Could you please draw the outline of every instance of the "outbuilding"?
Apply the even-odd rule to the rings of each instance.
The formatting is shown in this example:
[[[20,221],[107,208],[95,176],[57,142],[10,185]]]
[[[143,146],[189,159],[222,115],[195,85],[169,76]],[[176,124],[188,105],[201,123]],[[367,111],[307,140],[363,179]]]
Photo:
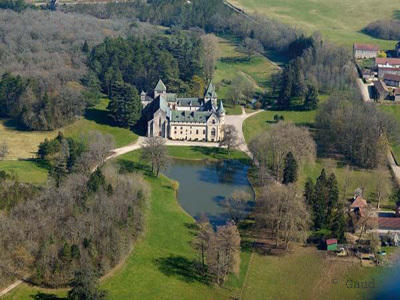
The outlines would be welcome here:
[[[338,240],[334,238],[330,239],[327,239],[326,242],[326,249],[329,251],[336,251],[337,249],[338,244]]]

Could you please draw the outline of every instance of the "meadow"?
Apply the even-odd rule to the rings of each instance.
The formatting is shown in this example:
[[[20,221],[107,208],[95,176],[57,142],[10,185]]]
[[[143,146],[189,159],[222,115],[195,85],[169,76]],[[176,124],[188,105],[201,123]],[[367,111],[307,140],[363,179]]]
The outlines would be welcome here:
[[[219,86],[218,94],[219,98],[224,100],[224,106],[228,114],[241,114],[241,108],[238,104],[234,108],[229,101],[226,101],[227,94],[230,86],[221,81],[233,81],[237,76],[241,76],[253,84],[255,91],[262,91],[267,87],[269,80],[271,74],[280,68],[264,56],[256,55],[251,56],[250,62],[245,55],[237,51],[237,46],[240,42],[240,40],[231,36],[224,36],[219,38],[219,58],[216,65],[216,69],[213,82]]]
[[[331,0],[333,1],[314,0],[228,0],[234,5],[242,9],[248,13],[253,13],[267,16],[278,21],[286,23],[307,33],[320,32],[327,39],[333,42],[350,48],[355,43],[372,43],[379,44],[382,49],[394,49],[395,42],[376,39],[367,35],[362,32],[363,28],[370,23],[376,20],[383,19],[391,19],[397,16],[397,13],[400,9],[400,3],[392,0],[382,0],[378,2],[371,0]]]

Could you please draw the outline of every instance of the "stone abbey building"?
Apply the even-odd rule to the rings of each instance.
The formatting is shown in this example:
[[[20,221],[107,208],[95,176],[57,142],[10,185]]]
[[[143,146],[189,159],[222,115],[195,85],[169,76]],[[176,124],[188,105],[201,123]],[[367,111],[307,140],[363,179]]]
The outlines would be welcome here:
[[[223,133],[223,126],[225,123],[225,111],[221,100],[217,107],[218,100],[214,85],[211,82],[208,87],[203,99],[195,98],[178,98],[176,94],[167,92],[167,88],[163,82],[159,80],[152,97],[144,92],[141,93],[141,100],[148,120],[147,133],[148,137],[158,136],[175,140],[200,141],[218,142],[222,139]]]

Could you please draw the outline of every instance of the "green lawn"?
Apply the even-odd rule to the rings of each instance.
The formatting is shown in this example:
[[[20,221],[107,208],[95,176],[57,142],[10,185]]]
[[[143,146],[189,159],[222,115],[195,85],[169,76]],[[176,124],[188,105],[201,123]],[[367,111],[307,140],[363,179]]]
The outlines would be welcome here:
[[[41,166],[38,162],[34,161],[0,161],[0,170],[5,171],[11,174],[16,175],[19,181],[32,183],[35,184],[42,184],[46,183],[47,179],[48,171],[45,166]]]
[[[250,162],[250,158],[242,151],[234,150],[230,151],[230,154],[227,154],[226,149],[192,146],[188,147],[184,146],[168,146],[168,155],[173,158],[193,160],[221,160],[232,159]]]
[[[110,125],[110,121],[107,112],[106,108],[108,104],[108,99],[104,98],[98,105],[93,108],[87,110],[85,117],[79,120],[73,124],[66,127],[62,130],[66,136],[72,137],[76,139],[80,138],[81,134],[84,134],[90,131],[97,130],[104,134],[110,134],[114,137],[115,141],[116,147],[122,147],[127,145],[137,140],[138,136],[129,129],[122,128]]]
[[[275,115],[283,116],[285,121],[293,122],[297,125],[301,125],[308,126],[315,122],[316,111],[282,111],[268,110],[263,112],[259,113],[252,117],[245,120],[243,127],[243,131],[246,142],[248,143],[255,137],[268,129],[271,125],[275,123],[274,118]]]
[[[378,285],[380,276],[385,269],[379,268],[361,268],[359,264],[353,265],[337,262],[331,262],[325,258],[324,251],[319,251],[312,247],[307,248],[299,247],[295,247],[292,254],[283,256],[264,256],[259,254],[255,254],[251,262],[245,290],[241,299],[247,300],[260,299],[338,299],[364,299],[369,291],[358,289],[350,289],[346,288],[345,284],[348,279],[359,280],[357,281],[375,279],[377,287]],[[331,284],[333,277],[338,279],[338,285]]]
[[[220,56],[216,65],[216,69],[214,77],[214,83],[220,85],[218,92],[218,97],[225,100],[229,89],[229,85],[222,83],[222,80],[227,80],[232,81],[236,76],[240,75],[254,85],[255,90],[263,90],[267,85],[271,74],[279,69],[274,64],[263,56],[251,56],[250,62],[245,55],[240,53],[236,50],[236,46],[240,43],[240,40],[229,36],[219,37],[219,48]],[[241,114],[241,108],[238,104],[234,108],[232,104],[226,101],[225,103],[225,108],[228,114],[236,115]]]
[[[380,19],[392,19],[396,11],[400,9],[400,3],[392,0],[382,0],[378,2],[371,0],[334,0],[330,1],[318,0],[228,0],[233,4],[243,9],[248,13],[252,13],[263,14],[280,22],[283,22],[310,33],[318,31],[326,38],[331,41],[349,47],[349,48],[355,43],[375,43],[380,45],[384,49],[394,49],[396,42],[375,39],[361,32],[362,29],[371,22]]]

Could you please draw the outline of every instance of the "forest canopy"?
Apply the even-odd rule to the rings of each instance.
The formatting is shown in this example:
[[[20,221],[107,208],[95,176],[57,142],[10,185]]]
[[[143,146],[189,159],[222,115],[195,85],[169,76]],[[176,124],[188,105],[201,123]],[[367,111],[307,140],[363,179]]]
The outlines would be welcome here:
[[[128,23],[124,21],[101,20],[90,16],[49,11],[37,11],[28,9],[20,13],[9,10],[0,10],[0,38],[2,42],[0,46],[0,74],[2,78],[0,84],[0,113],[2,117],[15,118],[26,128],[36,130],[51,130],[65,125],[74,121],[75,117],[82,115],[85,108],[93,99],[92,93],[97,85],[96,80],[88,75],[88,69],[86,64],[87,56],[84,45],[91,47],[100,43],[107,37],[113,37],[131,35],[151,35],[155,30],[148,26],[142,26],[130,27]]]

